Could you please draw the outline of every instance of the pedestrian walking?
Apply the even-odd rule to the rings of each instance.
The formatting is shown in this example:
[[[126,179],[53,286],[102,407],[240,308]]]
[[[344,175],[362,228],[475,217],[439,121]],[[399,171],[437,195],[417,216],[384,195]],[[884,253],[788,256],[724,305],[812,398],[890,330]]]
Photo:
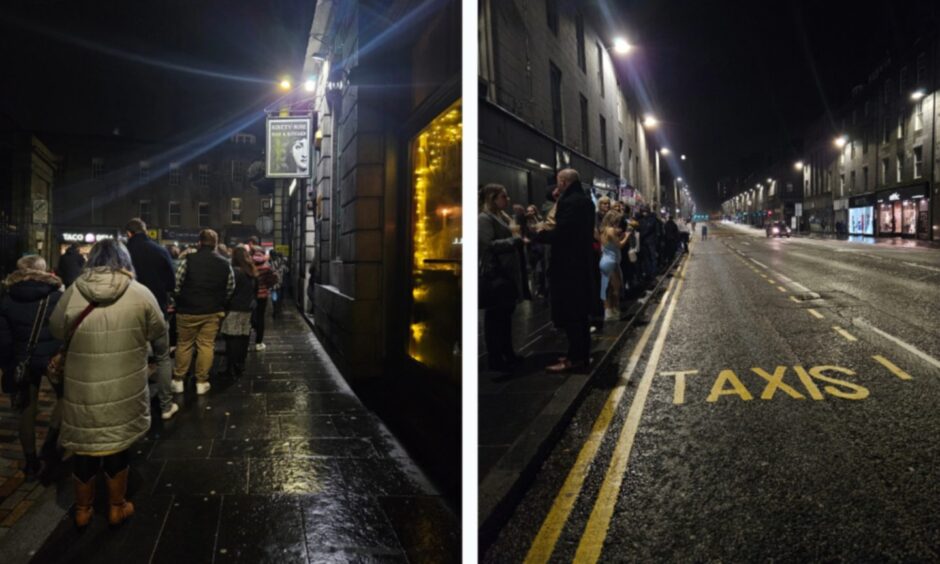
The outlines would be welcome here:
[[[246,249],[242,246],[233,247],[232,264],[235,280],[235,287],[227,308],[226,315],[221,327],[221,331],[226,343],[227,375],[234,378],[241,376],[244,372],[252,324],[252,311],[256,308],[257,280],[257,270]]]
[[[148,238],[146,224],[139,218],[133,218],[123,227],[128,238],[127,249],[132,259],[137,281],[149,289],[156,299],[165,320],[170,316],[168,311],[170,296],[175,287],[175,276],[172,259],[166,248]],[[171,385],[173,365],[168,348],[161,356],[154,355],[152,360],[156,367],[156,388],[161,410],[162,420],[170,420],[180,408],[173,400]],[[169,329],[166,342],[170,342]]]
[[[703,224],[701,227],[701,240],[703,241],[707,240],[708,228],[707,224]]]
[[[577,171],[573,169],[564,169],[557,174],[557,189],[559,194],[553,228],[547,229],[543,226],[537,234],[538,241],[551,246],[551,261],[549,266],[552,318],[556,325],[565,331],[568,341],[568,353],[546,368],[550,372],[563,372],[587,367],[590,362],[590,333],[587,314],[598,296],[594,289],[593,271],[598,266],[593,262],[594,220],[594,205],[581,185]]]
[[[480,212],[478,218],[480,265],[479,297],[480,307],[484,309],[484,336],[487,352],[487,363],[491,370],[509,370],[523,359],[515,353],[512,341],[512,315],[522,294],[522,273],[519,250],[525,245],[520,231],[506,211],[509,201],[505,187],[498,184],[488,184],[480,190]]]
[[[168,348],[165,319],[153,294],[135,279],[131,258],[124,245],[113,239],[98,241],[92,249],[82,274],[64,293],[50,319],[50,330],[56,338],[69,341],[64,361],[64,390],[60,441],[63,448],[74,452],[75,524],[79,527],[87,526],[92,517],[95,494],[95,475],[103,465],[108,492],[109,508],[108,519],[111,525],[118,525],[134,514],[134,505],[126,499],[129,465],[128,448],[147,433],[150,427],[148,376],[148,342],[158,356]]]
[[[79,275],[85,263],[85,259],[80,252],[78,243],[71,243],[59,259],[56,271],[64,286],[69,287]]]
[[[50,332],[48,322],[61,297],[62,280],[46,271],[46,263],[40,256],[31,255],[18,259],[16,269],[2,281],[5,290],[0,303],[0,364],[5,380],[4,390],[12,393],[12,405],[19,413],[19,438],[25,461],[24,473],[27,481],[32,481],[39,477],[43,461],[49,467],[58,461],[57,443],[61,418],[61,386],[54,386],[57,400],[49,422],[49,430],[39,456],[36,450],[35,424],[38,413],[38,396],[42,378],[50,359],[62,344]],[[21,379],[16,381],[18,365]]]
[[[264,252],[258,247],[251,257],[254,263],[257,273],[257,287],[256,296],[257,304],[254,310],[253,325],[255,332],[255,351],[262,351],[266,349],[263,339],[265,334],[266,312],[271,290],[279,281]]]
[[[172,392],[181,394],[184,390],[184,380],[190,368],[194,349],[196,353],[195,372],[197,394],[206,394],[210,388],[209,375],[214,356],[214,344],[225,310],[225,306],[234,291],[235,285],[234,274],[230,263],[216,252],[219,237],[214,230],[204,229],[199,233],[199,249],[184,256],[176,273],[176,315],[178,338],[172,384]]]

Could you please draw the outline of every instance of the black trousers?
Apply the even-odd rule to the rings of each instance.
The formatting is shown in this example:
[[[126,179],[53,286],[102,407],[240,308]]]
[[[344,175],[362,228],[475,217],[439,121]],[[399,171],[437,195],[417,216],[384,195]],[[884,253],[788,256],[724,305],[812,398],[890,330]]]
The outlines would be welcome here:
[[[73,473],[81,482],[87,482],[96,475],[99,469],[103,464],[105,472],[112,478],[125,469],[129,467],[129,451],[125,450],[120,452],[102,457],[75,454],[73,462]]]
[[[567,337],[569,346],[567,355],[569,362],[576,365],[588,362],[590,357],[590,325],[588,319],[578,321],[568,322],[563,326]]]
[[[257,298],[257,305],[253,312],[253,324],[256,334],[256,343],[262,343],[265,329],[265,315],[268,302],[268,298]]]
[[[224,335],[226,344],[227,370],[230,376],[239,376],[244,372],[245,364],[248,352],[249,341],[250,337],[246,335]]]
[[[515,304],[489,308],[484,311],[484,338],[488,355],[488,361],[491,367],[499,365],[503,363],[514,355],[511,325]]]

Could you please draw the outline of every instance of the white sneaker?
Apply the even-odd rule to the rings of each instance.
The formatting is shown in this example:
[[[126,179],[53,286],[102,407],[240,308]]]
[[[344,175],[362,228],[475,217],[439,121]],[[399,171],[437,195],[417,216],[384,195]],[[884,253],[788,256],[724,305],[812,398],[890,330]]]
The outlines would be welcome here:
[[[167,410],[162,412],[161,416],[163,420],[168,420],[172,418],[179,410],[179,406],[174,402],[172,402]]]
[[[257,343],[255,346],[255,351],[262,351],[266,349],[266,345],[263,343]]]
[[[184,381],[181,379],[171,379],[171,390],[173,394],[179,394],[184,392]]]
[[[211,387],[211,384],[208,382],[196,382],[196,391],[197,395],[203,395],[207,393]]]

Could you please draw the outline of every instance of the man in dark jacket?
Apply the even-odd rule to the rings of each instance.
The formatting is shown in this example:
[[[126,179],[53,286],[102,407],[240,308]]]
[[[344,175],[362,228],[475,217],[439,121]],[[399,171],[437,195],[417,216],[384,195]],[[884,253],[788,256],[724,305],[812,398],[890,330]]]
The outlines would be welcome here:
[[[79,275],[85,263],[85,259],[80,252],[77,243],[72,243],[59,259],[57,270],[58,275],[65,287],[70,286]]]
[[[555,324],[565,330],[569,343],[568,354],[546,369],[551,372],[562,372],[588,367],[590,360],[590,336],[588,314],[595,299],[593,277],[594,206],[592,201],[582,188],[577,171],[565,168],[557,174],[558,189],[560,194],[557,204],[554,227],[540,229],[536,237],[540,243],[551,245],[551,259],[548,272],[551,288],[552,317]]]
[[[124,227],[128,241],[126,245],[133,263],[137,281],[149,289],[156,299],[165,320],[167,317],[169,294],[175,290],[175,275],[169,251],[148,237],[146,224],[139,218],[132,218]],[[157,392],[160,403],[162,419],[169,420],[180,408],[173,402],[171,387],[172,364],[168,347],[163,354],[155,356],[157,383]],[[169,343],[169,333],[167,333],[167,343]]]
[[[646,205],[641,209],[640,228],[640,243],[641,247],[640,256],[641,271],[644,278],[649,281],[655,278],[658,266],[659,226],[659,222]]]
[[[40,464],[36,451],[35,422],[38,412],[38,395],[41,379],[51,358],[59,349],[61,342],[52,336],[48,328],[48,321],[62,294],[60,290],[62,283],[60,279],[46,271],[46,263],[40,256],[25,256],[17,261],[17,269],[3,281],[5,291],[0,303],[0,367],[5,375],[13,376],[16,365],[27,358],[28,345],[32,331],[42,300],[48,298],[45,314],[33,353],[29,359],[26,386],[28,404],[22,407],[19,425],[19,436],[26,463],[24,470],[27,480],[34,480],[38,475]],[[49,432],[42,449],[44,457],[51,457],[55,452],[61,417],[61,405],[58,398],[50,420]],[[56,389],[56,395],[61,399],[61,389]]]
[[[209,373],[213,360],[215,339],[225,314],[226,305],[234,292],[235,284],[234,274],[229,261],[217,253],[218,234],[209,228],[200,232],[198,250],[185,256],[176,272],[176,312],[178,337],[172,387],[174,393],[183,393],[184,379],[190,367],[194,345],[197,353],[195,372],[197,394],[205,394],[210,388]]]
[[[669,216],[664,227],[665,251],[666,255],[665,259],[666,265],[671,264],[674,259],[679,243],[679,230],[677,225],[672,216]]]

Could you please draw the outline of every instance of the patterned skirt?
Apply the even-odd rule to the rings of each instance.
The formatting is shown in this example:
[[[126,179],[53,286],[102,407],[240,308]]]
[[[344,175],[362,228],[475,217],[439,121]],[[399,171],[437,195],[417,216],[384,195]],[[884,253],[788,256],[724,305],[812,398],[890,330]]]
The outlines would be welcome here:
[[[221,326],[221,333],[225,335],[238,336],[246,336],[250,335],[252,314],[251,312],[234,311],[229,311],[226,316]]]

